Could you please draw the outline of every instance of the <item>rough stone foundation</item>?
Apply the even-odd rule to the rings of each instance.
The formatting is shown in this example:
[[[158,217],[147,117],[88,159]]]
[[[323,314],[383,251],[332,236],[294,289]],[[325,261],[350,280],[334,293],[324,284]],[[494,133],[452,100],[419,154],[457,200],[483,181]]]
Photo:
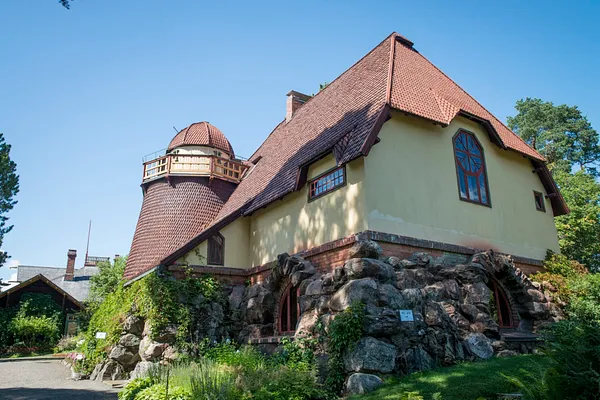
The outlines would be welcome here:
[[[229,336],[241,343],[258,342],[269,336],[275,343],[279,335],[277,322],[283,292],[290,286],[298,292],[299,315],[296,335],[313,334],[316,323],[321,321],[325,327],[341,312],[356,300],[365,305],[364,337],[345,355],[344,362],[349,377],[347,390],[360,392],[379,383],[371,374],[407,373],[455,363],[464,360],[486,359],[494,356],[508,356],[532,351],[536,344],[534,333],[542,326],[560,319],[560,311],[521,270],[515,267],[511,257],[489,251],[475,254],[462,264],[458,257],[442,256],[434,257],[427,253],[417,252],[405,259],[394,256],[382,257],[382,249],[376,242],[367,240],[354,243],[346,252],[348,259],[328,273],[321,273],[308,261],[298,256],[280,255],[276,264],[261,284],[228,286],[228,309],[224,310],[220,304],[199,301],[194,311],[195,319],[193,341],[198,342],[207,337],[211,340],[219,340]],[[109,352],[109,359],[97,366],[91,378],[101,380],[137,376],[158,360],[176,358],[177,350],[173,347],[175,327],[171,327],[156,339],[150,339],[148,323],[131,316],[124,322],[122,340]],[[512,311],[515,328],[508,331],[501,330],[490,309],[492,296],[492,280],[504,290]],[[224,327],[224,313],[236,313],[240,318],[239,324],[228,331]],[[414,320],[410,322],[400,320],[400,310],[411,310]]]

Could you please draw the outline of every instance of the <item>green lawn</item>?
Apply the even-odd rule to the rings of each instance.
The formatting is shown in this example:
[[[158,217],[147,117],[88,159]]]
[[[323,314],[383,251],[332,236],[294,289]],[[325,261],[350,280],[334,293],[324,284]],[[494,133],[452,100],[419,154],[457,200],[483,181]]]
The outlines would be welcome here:
[[[548,359],[544,356],[538,355],[521,355],[507,358],[494,358],[490,360],[470,363],[464,363],[457,365],[409,375],[401,378],[393,378],[386,380],[386,384],[376,391],[370,394],[350,397],[354,400],[400,400],[404,392],[419,392],[426,400],[430,400],[434,393],[441,392],[443,400],[475,400],[479,398],[496,399],[496,393],[516,393],[515,387],[504,378],[501,373],[511,376],[523,376],[522,369],[534,373],[539,370],[543,370],[548,363]]]

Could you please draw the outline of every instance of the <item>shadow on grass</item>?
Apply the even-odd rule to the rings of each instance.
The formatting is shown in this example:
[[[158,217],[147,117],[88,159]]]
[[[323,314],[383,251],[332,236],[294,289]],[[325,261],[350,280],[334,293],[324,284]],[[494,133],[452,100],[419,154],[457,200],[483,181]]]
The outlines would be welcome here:
[[[38,388],[10,388],[8,389],[0,389],[0,399],[21,400],[73,400],[77,399],[92,400],[113,400],[118,398],[116,393],[101,392],[79,389],[60,389]]]
[[[503,375],[523,377],[523,370],[532,372],[536,369],[544,368],[549,362],[545,356],[535,355],[523,355],[507,358],[494,358],[488,361],[472,362],[466,362],[454,366],[413,374],[403,377],[386,380],[386,384],[376,391],[368,395],[354,396],[351,400],[400,400],[404,392],[418,392],[427,400],[431,400],[434,393],[441,393],[443,400],[475,400],[481,397],[495,399],[497,393],[508,393],[517,391],[514,386]]]

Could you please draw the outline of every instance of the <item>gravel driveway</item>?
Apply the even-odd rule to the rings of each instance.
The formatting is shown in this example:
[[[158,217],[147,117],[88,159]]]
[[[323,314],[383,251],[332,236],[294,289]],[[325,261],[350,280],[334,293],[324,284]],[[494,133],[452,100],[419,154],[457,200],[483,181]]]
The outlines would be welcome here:
[[[23,400],[55,400],[72,400],[76,399],[93,400],[112,400],[117,399],[117,391],[102,383],[85,380],[79,381],[70,380],[70,369],[65,366],[58,360],[18,360],[20,361],[0,362],[0,399]]]

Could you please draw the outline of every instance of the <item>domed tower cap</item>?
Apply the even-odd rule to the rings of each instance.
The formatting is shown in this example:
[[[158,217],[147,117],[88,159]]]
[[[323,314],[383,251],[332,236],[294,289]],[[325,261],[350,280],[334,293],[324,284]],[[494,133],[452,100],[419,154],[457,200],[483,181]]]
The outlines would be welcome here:
[[[205,146],[215,148],[223,151],[229,154],[232,159],[235,155],[232,147],[230,143],[222,132],[214,126],[205,121],[194,123],[177,133],[170,143],[168,147],[167,151],[171,151],[175,148],[183,146]]]

